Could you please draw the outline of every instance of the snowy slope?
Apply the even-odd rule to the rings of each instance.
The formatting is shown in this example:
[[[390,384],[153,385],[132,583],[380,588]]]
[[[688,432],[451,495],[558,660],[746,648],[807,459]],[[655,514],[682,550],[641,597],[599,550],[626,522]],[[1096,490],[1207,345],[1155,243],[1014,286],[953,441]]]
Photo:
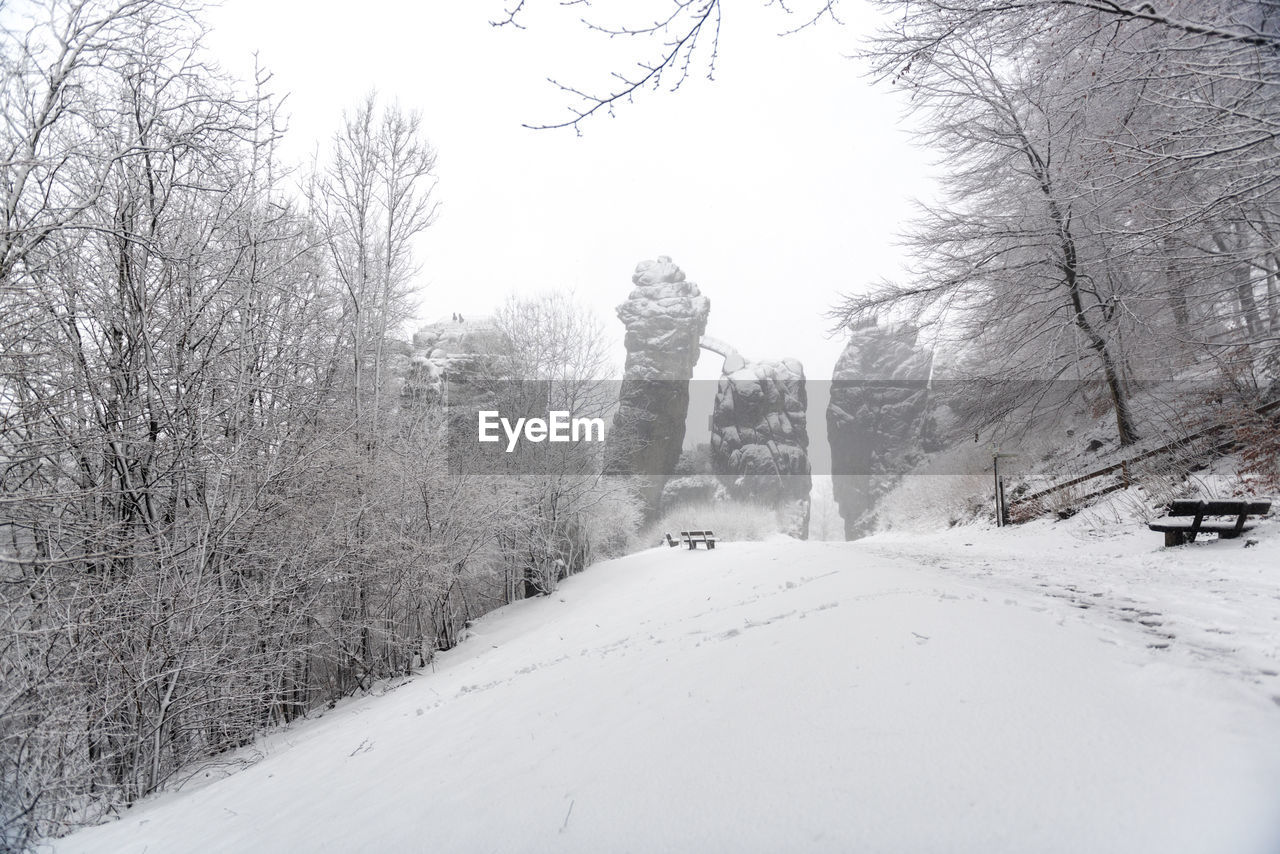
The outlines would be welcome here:
[[[112,823],[58,841],[57,852],[279,851],[596,852],[1280,852],[1280,704],[1268,676],[1280,649],[1280,530],[1269,529],[1258,549],[1224,541],[1170,554],[1150,532],[1098,541],[1044,526],[835,543],[728,543],[711,552],[656,549],[599,565],[565,583],[556,595],[511,606],[476,623],[470,640],[393,693],[359,700],[263,741],[257,763],[214,783],[157,798]],[[1193,579],[1196,553],[1233,568],[1200,572],[1237,593],[1218,612]],[[1170,604],[1160,613],[1194,639],[1182,652],[1176,639],[1156,643],[1149,598]],[[1236,653],[1219,634],[1217,655],[1200,645],[1215,623],[1248,639]]]

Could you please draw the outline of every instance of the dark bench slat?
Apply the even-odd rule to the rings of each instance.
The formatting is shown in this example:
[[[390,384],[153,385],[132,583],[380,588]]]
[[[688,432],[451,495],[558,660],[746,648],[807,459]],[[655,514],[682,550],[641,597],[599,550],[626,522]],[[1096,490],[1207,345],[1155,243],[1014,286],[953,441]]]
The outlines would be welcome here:
[[[1194,500],[1175,500],[1170,504],[1166,514],[1170,516],[1193,516],[1200,512],[1203,503],[1203,512],[1205,516],[1222,515],[1237,515],[1243,512],[1248,515],[1261,515],[1270,511],[1271,501],[1239,501],[1211,500],[1202,502]]]
[[[683,531],[679,533],[690,550],[695,550],[699,542],[705,545],[709,550],[715,548],[716,540],[712,531],[708,530],[704,531]]]
[[[1165,546],[1175,546],[1187,542],[1194,542],[1199,533],[1217,533],[1221,539],[1234,539],[1253,526],[1245,524],[1249,515],[1263,515],[1270,511],[1270,500],[1255,501],[1241,500],[1178,500],[1170,503],[1166,511],[1166,516],[1148,524],[1149,529],[1165,533]],[[1233,521],[1205,521],[1206,516],[1235,517]],[[1191,521],[1185,521],[1189,516]]]
[[[1169,520],[1171,521],[1149,523],[1148,528],[1154,531],[1190,531],[1194,526],[1192,521]],[[1236,522],[1203,522],[1198,527],[1199,532],[1211,532],[1220,533],[1224,531],[1230,532],[1236,530],[1237,526]],[[1253,528],[1254,524],[1246,523],[1241,530],[1249,530]]]

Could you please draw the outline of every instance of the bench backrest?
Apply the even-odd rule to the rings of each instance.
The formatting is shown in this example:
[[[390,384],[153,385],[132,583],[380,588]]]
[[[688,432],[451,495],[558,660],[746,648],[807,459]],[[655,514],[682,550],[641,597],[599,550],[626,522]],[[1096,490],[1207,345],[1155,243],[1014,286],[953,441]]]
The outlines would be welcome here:
[[[1270,510],[1271,502],[1267,500],[1208,500],[1203,502],[1196,500],[1174,500],[1170,505],[1166,515],[1173,516],[1194,516],[1203,511],[1205,516],[1224,515],[1238,515],[1242,513],[1250,515],[1262,515]]]

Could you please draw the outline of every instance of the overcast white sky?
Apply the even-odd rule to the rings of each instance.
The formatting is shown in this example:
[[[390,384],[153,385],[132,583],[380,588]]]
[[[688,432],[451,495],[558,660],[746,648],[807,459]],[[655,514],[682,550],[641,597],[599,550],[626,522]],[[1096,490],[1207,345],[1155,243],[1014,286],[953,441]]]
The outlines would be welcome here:
[[[726,4],[715,82],[693,76],[677,94],[652,93],[584,126],[581,138],[570,131],[531,131],[520,126],[563,117],[567,100],[545,81],[548,75],[586,86],[626,63],[626,40],[605,41],[575,24],[582,7],[561,8],[554,0],[531,0],[526,31],[489,26],[502,12],[502,0],[427,0],[421,2],[302,0],[227,0],[210,15],[210,46],[226,68],[249,77],[254,49],[274,75],[273,90],[289,94],[290,135],[286,153],[301,159],[336,130],[342,112],[370,89],[422,114],[429,138],[438,150],[440,219],[421,241],[422,319],[489,313],[508,293],[570,288],[594,308],[617,338],[617,366],[622,363],[621,326],[612,311],[629,293],[631,272],[638,260],[669,254],[712,301],[708,333],[735,345],[747,358],[797,357],[811,380],[828,380],[843,341],[827,338],[823,313],[839,293],[896,272],[901,262],[894,235],[911,212],[910,199],[927,193],[928,156],[911,146],[900,122],[900,100],[861,77],[859,62],[846,58],[871,26],[870,10],[855,0],[844,0],[844,28],[829,24],[781,39],[776,35],[796,22],[762,0]],[[705,353],[696,376],[717,378],[719,358]],[[625,3],[629,23],[642,23],[647,0]]]

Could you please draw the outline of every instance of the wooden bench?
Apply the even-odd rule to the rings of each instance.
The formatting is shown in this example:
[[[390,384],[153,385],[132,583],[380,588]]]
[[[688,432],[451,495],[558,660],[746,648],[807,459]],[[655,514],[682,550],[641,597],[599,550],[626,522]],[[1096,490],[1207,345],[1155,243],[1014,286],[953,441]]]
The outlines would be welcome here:
[[[1199,533],[1216,533],[1223,539],[1235,538],[1253,526],[1244,524],[1249,515],[1264,515],[1270,511],[1270,500],[1216,500],[1174,500],[1167,508],[1165,516],[1149,524],[1149,529],[1165,533],[1165,546],[1175,546],[1187,542],[1193,542]],[[1206,517],[1235,517],[1231,520],[1206,521]]]
[[[680,535],[685,545],[691,550],[695,550],[699,543],[705,545],[707,549],[714,549],[716,542],[713,531],[681,531]]]

